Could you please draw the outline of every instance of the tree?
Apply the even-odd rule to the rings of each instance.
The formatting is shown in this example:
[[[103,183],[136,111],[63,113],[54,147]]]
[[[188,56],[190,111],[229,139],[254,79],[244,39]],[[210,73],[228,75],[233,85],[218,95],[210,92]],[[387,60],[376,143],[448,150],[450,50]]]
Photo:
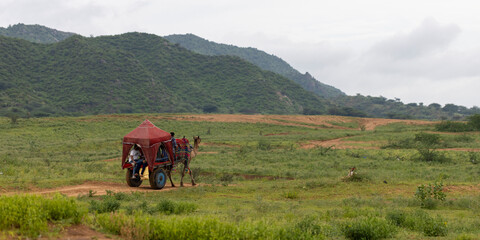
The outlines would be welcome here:
[[[454,104],[447,104],[441,109],[446,112],[455,113],[459,111],[459,106],[458,106]]]
[[[468,124],[472,126],[474,129],[479,130],[480,130],[480,114],[475,114],[473,115],[468,117]]]
[[[427,106],[430,108],[433,108],[439,110],[437,109],[441,109],[441,105],[437,103],[433,103]]]

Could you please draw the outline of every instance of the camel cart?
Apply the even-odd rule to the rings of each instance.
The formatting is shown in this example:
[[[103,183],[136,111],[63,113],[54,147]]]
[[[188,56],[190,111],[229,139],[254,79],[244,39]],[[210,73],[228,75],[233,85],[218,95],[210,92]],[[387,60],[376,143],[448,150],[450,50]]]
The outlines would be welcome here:
[[[127,159],[130,151],[135,144],[139,145],[148,165],[148,177],[151,187],[155,189],[161,189],[165,186],[167,178],[174,166],[175,162],[173,156],[173,149],[171,141],[171,137],[169,133],[160,129],[148,120],[146,120],[132,131],[123,137],[122,169],[127,169],[126,176],[126,182],[131,187],[139,187],[145,179],[145,177],[142,179],[139,175],[132,179],[133,173],[133,166]]]

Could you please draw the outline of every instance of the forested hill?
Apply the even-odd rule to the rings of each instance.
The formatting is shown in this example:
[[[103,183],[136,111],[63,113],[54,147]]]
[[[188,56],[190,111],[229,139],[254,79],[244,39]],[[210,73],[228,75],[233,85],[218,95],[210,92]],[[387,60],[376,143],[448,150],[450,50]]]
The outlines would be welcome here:
[[[24,39],[32,42],[41,43],[53,43],[62,41],[75,34],[74,33],[64,32],[49,28],[44,26],[38,25],[27,25],[19,23],[21,24],[16,24],[12,26],[5,28],[0,27],[0,35],[17,38]]]
[[[227,55],[237,56],[254,64],[265,70],[274,72],[286,77],[298,83],[305,89],[313,92],[320,96],[330,98],[345,95],[342,91],[329,85],[324,84],[318,81],[308,73],[302,74],[280,58],[266,53],[266,52],[253,48],[243,48],[231,45],[221,44],[209,41],[192,34],[186,34],[184,35],[171,35],[164,37],[169,41],[180,44],[181,46],[198,53],[212,56]]]
[[[155,35],[139,33],[128,33],[123,35],[88,38],[76,35],[58,43],[50,44],[39,44],[19,39],[0,36],[0,114],[5,115],[13,113],[22,116],[72,115],[91,114],[145,112],[208,112],[231,113],[324,114],[330,106],[328,101],[302,88],[294,82],[280,75],[262,69],[237,57],[231,56],[208,56],[195,53]]]

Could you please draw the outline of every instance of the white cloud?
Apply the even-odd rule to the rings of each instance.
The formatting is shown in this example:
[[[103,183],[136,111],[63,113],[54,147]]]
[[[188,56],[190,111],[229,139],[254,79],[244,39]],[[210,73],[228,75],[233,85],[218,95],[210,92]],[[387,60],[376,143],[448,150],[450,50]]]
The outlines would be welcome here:
[[[456,24],[443,25],[439,24],[434,18],[426,18],[419,27],[407,34],[398,34],[390,38],[380,42],[373,46],[368,54],[374,54],[386,58],[390,58],[394,60],[409,60],[445,50],[458,35],[460,33],[460,29]]]
[[[317,78],[340,88],[349,94],[361,93],[367,95],[377,96],[381,95],[390,98],[398,97],[407,102],[423,102],[454,103],[472,106],[476,104],[473,98],[475,96],[471,89],[479,85],[475,82],[480,80],[480,49],[472,49],[460,51],[449,48],[460,33],[460,28],[454,24],[441,24],[431,18],[423,21],[420,26],[407,33],[399,33],[380,41],[364,52],[353,57],[335,66],[327,68],[316,68],[314,74]]]

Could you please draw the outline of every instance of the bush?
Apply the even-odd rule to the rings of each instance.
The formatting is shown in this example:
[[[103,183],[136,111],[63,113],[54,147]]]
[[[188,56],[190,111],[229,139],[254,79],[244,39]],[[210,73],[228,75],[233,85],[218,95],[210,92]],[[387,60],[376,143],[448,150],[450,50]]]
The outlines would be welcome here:
[[[474,129],[472,126],[466,123],[461,122],[447,121],[442,121],[442,122],[435,125],[435,129],[438,131],[445,132],[462,132],[473,131]]]
[[[420,210],[410,214],[406,214],[405,220],[401,226],[412,230],[423,232],[425,236],[429,236],[433,237],[438,236],[446,236],[448,232],[447,223],[439,216],[433,218],[423,211]]]
[[[307,216],[305,217],[295,224],[295,229],[297,229],[301,232],[305,233],[308,235],[313,236],[317,236],[322,234],[322,228],[317,222],[315,217],[313,216]]]
[[[420,144],[426,146],[434,146],[439,144],[441,140],[440,135],[421,132],[422,133],[417,133],[415,136],[415,141]]]
[[[75,224],[79,223],[84,214],[82,211],[80,211],[76,201],[74,199],[70,199],[58,193],[50,200],[44,201],[43,205],[43,209],[47,211],[47,216],[48,220],[54,220],[56,221],[64,219],[71,219]]]
[[[396,226],[403,226],[406,220],[406,213],[403,211],[397,210],[393,210],[395,211],[388,212],[386,216],[386,219]]]
[[[103,196],[102,200],[94,200],[90,201],[90,211],[93,212],[102,213],[113,212],[117,211],[120,207],[120,201],[115,198],[114,196],[110,195],[105,195],[107,196]]]
[[[109,214],[97,214],[95,220],[97,225],[110,233],[119,235],[127,239],[168,239],[172,240],[181,239],[270,239],[322,239],[323,235],[312,235],[318,232],[318,226],[313,222],[300,223],[294,227],[277,227],[261,222],[249,222],[233,223],[227,222],[211,217],[176,217],[154,218],[150,216],[138,215],[132,217],[119,213],[111,213]],[[300,229],[305,229],[311,233],[302,232]]]
[[[435,183],[434,185],[430,184],[428,186],[421,184],[423,185],[418,186],[416,192],[414,196],[421,202],[421,207],[423,208],[432,209],[436,207],[436,201],[445,201],[446,195],[443,191],[443,184],[441,183]]]
[[[298,192],[292,191],[287,191],[289,192],[284,192],[283,195],[284,198],[291,199],[297,199],[298,197]]]
[[[418,161],[431,162],[440,162],[438,163],[448,162],[450,159],[444,154],[446,153],[436,151],[435,149],[423,148],[417,148],[417,159]]]
[[[480,130],[480,114],[475,114],[473,115],[468,117],[468,125],[472,127],[475,130]]]
[[[425,221],[423,225],[423,233],[427,236],[433,237],[442,236],[446,236],[448,232],[447,225],[447,224],[441,217],[437,216],[437,218],[433,219],[434,218],[430,218]]]
[[[38,238],[39,234],[48,230],[47,224],[48,220],[67,220],[77,224],[81,220],[85,213],[77,205],[75,201],[59,194],[50,199],[39,196],[32,195],[0,196],[0,230],[18,229],[20,234],[34,238]]]
[[[195,211],[198,207],[197,205],[193,203],[183,202],[174,202],[170,200],[166,199],[164,199],[157,204],[156,209],[157,210],[163,213],[168,215],[173,214],[177,214],[190,213]]]
[[[355,239],[353,240],[362,239],[379,239],[391,237],[396,233],[396,228],[385,220],[374,217],[368,217],[366,218],[359,218],[354,220],[350,222],[345,223],[342,228],[342,231],[347,239]]]

